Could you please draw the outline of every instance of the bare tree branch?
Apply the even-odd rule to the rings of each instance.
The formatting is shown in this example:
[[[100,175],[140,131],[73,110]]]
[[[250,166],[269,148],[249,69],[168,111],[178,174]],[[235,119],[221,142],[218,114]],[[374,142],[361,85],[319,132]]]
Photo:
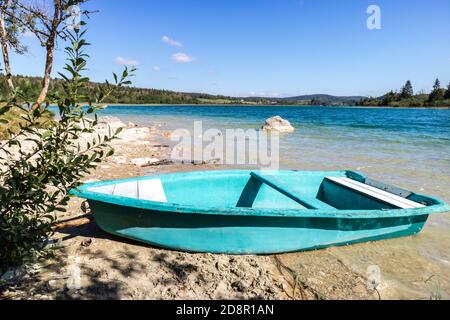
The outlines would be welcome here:
[[[89,0],[12,0],[14,3],[14,10],[5,10],[5,16],[21,28],[25,29],[34,34],[42,46],[46,51],[46,58],[41,90],[38,98],[36,102],[36,106],[43,104],[46,100],[50,84],[54,58],[54,52],[58,39],[67,40],[67,31],[74,26],[69,25],[70,19],[73,19],[73,13],[71,9],[79,6]],[[87,16],[92,12],[79,10],[80,17]],[[8,0],[2,0],[0,4],[5,2]]]

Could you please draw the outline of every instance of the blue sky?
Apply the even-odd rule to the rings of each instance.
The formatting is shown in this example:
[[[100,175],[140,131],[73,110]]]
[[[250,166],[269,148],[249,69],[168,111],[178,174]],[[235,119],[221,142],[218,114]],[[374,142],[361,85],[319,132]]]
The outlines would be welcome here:
[[[99,10],[88,22],[87,38],[92,44],[89,50],[91,57],[89,75],[93,81],[102,81],[120,69],[121,64],[137,63],[139,71],[134,81],[135,86],[191,92],[203,92],[239,96],[290,96],[302,94],[323,93],[338,95],[380,95],[389,90],[401,87],[407,79],[411,80],[416,90],[430,90],[437,75],[445,87],[450,80],[450,0],[444,0],[339,0],[117,0],[91,0],[86,9]],[[28,34],[23,40],[31,49],[26,56],[12,56],[13,72],[19,74],[42,75],[45,51]],[[366,11],[371,3],[381,7],[382,30],[369,30],[365,24],[369,16]],[[55,63],[55,75],[64,63],[63,44],[60,44]]]

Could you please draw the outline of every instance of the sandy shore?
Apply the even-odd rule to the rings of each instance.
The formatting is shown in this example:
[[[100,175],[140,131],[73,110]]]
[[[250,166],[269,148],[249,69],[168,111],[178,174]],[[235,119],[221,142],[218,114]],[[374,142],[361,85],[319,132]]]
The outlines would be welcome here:
[[[319,255],[315,252],[270,256],[238,256],[182,253],[153,247],[115,237],[100,231],[95,222],[80,226],[61,230],[52,237],[57,243],[51,253],[14,279],[0,287],[0,298],[5,299],[269,299],[378,299],[378,293],[368,291],[365,276],[357,271],[349,268],[329,250],[322,250]],[[114,142],[116,154],[98,167],[85,181],[116,179],[173,172],[200,170],[221,170],[219,165],[170,165],[144,166],[159,160],[169,159],[171,150],[163,141],[168,134],[159,128],[140,128],[129,123],[121,135],[121,139]],[[83,215],[81,200],[73,198],[66,213],[58,215],[59,220],[65,220]],[[80,289],[71,289],[73,274],[79,270]],[[114,119],[107,119],[114,126],[124,126]]]

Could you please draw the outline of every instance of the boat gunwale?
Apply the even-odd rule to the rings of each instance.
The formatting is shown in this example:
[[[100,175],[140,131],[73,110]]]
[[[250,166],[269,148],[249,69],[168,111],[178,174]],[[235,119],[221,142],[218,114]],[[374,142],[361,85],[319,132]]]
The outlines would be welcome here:
[[[428,199],[436,203],[422,208],[378,210],[354,210],[310,209],[289,209],[257,208],[221,207],[205,207],[185,205],[174,203],[164,203],[121,196],[111,195],[89,191],[88,188],[99,187],[112,184],[161,178],[161,176],[183,178],[183,176],[188,176],[206,174],[233,174],[253,171],[249,170],[218,170],[216,171],[204,171],[184,172],[159,175],[153,175],[124,179],[103,181],[84,184],[76,189],[70,191],[71,195],[92,201],[152,211],[183,214],[218,216],[242,216],[265,217],[308,218],[359,219],[390,218],[396,218],[418,216],[440,213],[450,212],[450,206],[440,199],[425,195],[414,193],[411,194]],[[352,175],[356,175],[365,179],[365,175],[351,171],[309,171],[287,170],[280,170],[279,172],[293,172],[306,174],[319,175],[339,174],[343,176]]]

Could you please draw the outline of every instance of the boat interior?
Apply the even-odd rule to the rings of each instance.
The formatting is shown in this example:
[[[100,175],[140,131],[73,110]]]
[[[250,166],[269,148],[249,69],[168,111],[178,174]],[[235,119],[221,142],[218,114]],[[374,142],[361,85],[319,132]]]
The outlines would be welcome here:
[[[412,209],[424,207],[433,204],[431,199],[400,189],[375,182],[371,182],[358,174],[347,172],[323,173],[288,171],[219,171],[215,172],[201,172],[179,175],[175,174],[121,182],[120,181],[89,187],[87,191],[162,203],[170,203],[193,207],[214,208],[294,209],[327,210],[369,210]]]

